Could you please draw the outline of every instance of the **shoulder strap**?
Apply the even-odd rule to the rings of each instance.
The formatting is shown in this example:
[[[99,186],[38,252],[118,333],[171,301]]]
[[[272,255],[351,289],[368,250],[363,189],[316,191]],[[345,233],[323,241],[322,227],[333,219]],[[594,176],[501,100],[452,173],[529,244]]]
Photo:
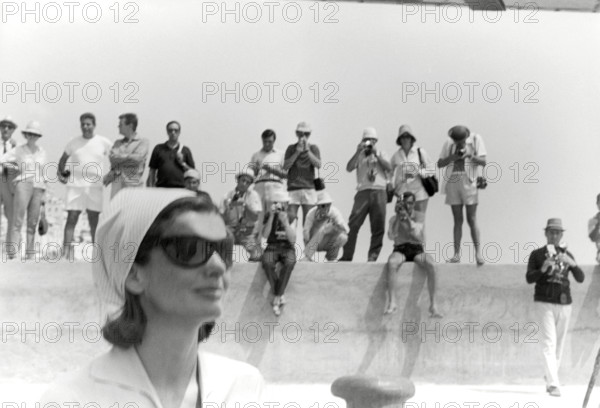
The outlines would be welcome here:
[[[421,154],[420,148],[416,149],[418,150],[418,154],[421,168],[425,167],[424,166]]]

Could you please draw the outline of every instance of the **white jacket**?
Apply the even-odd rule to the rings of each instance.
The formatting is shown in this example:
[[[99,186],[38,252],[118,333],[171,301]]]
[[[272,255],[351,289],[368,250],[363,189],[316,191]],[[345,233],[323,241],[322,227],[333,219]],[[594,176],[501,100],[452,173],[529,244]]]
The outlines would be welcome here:
[[[114,346],[109,352],[98,357],[81,370],[67,375],[51,385],[42,398],[42,404],[54,403],[62,405],[68,402],[76,402],[80,408],[89,403],[88,407],[101,408],[162,408],[162,405],[134,347],[123,349]],[[235,408],[235,403],[245,404],[251,402],[259,404],[264,381],[258,370],[249,364],[209,353],[199,352],[201,392],[202,402],[204,407]],[[180,408],[195,408],[197,392],[190,393],[190,386]],[[195,375],[193,375],[190,384],[196,385]]]

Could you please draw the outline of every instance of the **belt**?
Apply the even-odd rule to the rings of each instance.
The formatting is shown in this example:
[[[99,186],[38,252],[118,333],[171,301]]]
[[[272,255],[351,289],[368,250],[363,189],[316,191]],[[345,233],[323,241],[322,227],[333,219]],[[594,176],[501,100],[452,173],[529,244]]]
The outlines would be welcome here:
[[[274,180],[266,179],[263,179],[255,181],[255,184],[266,182],[270,182],[281,183],[283,182],[281,180],[277,180],[273,179]]]

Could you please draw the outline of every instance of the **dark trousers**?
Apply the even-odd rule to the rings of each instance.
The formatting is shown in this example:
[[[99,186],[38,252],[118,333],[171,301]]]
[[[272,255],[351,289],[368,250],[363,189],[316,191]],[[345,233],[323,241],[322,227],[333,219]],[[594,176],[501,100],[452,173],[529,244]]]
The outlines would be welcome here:
[[[350,261],[353,259],[358,233],[368,214],[369,216],[371,232],[371,239],[368,254],[369,261],[375,261],[378,257],[382,247],[385,227],[387,196],[386,189],[380,190],[363,190],[356,193],[354,200],[354,204],[350,215],[349,222],[350,231],[348,236],[348,240],[344,247],[343,251],[342,260]]]
[[[296,262],[296,253],[294,247],[290,247],[289,245],[273,244],[269,244],[262,255],[262,265],[273,292],[274,296],[279,296],[283,295],[290,278]],[[277,262],[281,263],[281,267],[278,274],[276,270]]]

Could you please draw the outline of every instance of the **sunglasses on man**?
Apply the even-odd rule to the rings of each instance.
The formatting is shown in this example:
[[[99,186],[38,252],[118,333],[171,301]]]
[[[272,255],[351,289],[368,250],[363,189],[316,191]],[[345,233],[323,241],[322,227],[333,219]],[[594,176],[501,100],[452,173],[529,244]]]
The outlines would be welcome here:
[[[304,132],[298,131],[297,130],[296,135],[300,137],[300,136],[309,137],[311,134],[311,132]]]
[[[229,237],[223,240],[217,241],[211,241],[201,237],[195,236],[172,236],[158,239],[156,244],[161,247],[168,259],[175,264],[187,268],[195,268],[205,265],[210,259],[215,252],[218,254],[225,263],[228,268],[233,264],[233,240]]]

